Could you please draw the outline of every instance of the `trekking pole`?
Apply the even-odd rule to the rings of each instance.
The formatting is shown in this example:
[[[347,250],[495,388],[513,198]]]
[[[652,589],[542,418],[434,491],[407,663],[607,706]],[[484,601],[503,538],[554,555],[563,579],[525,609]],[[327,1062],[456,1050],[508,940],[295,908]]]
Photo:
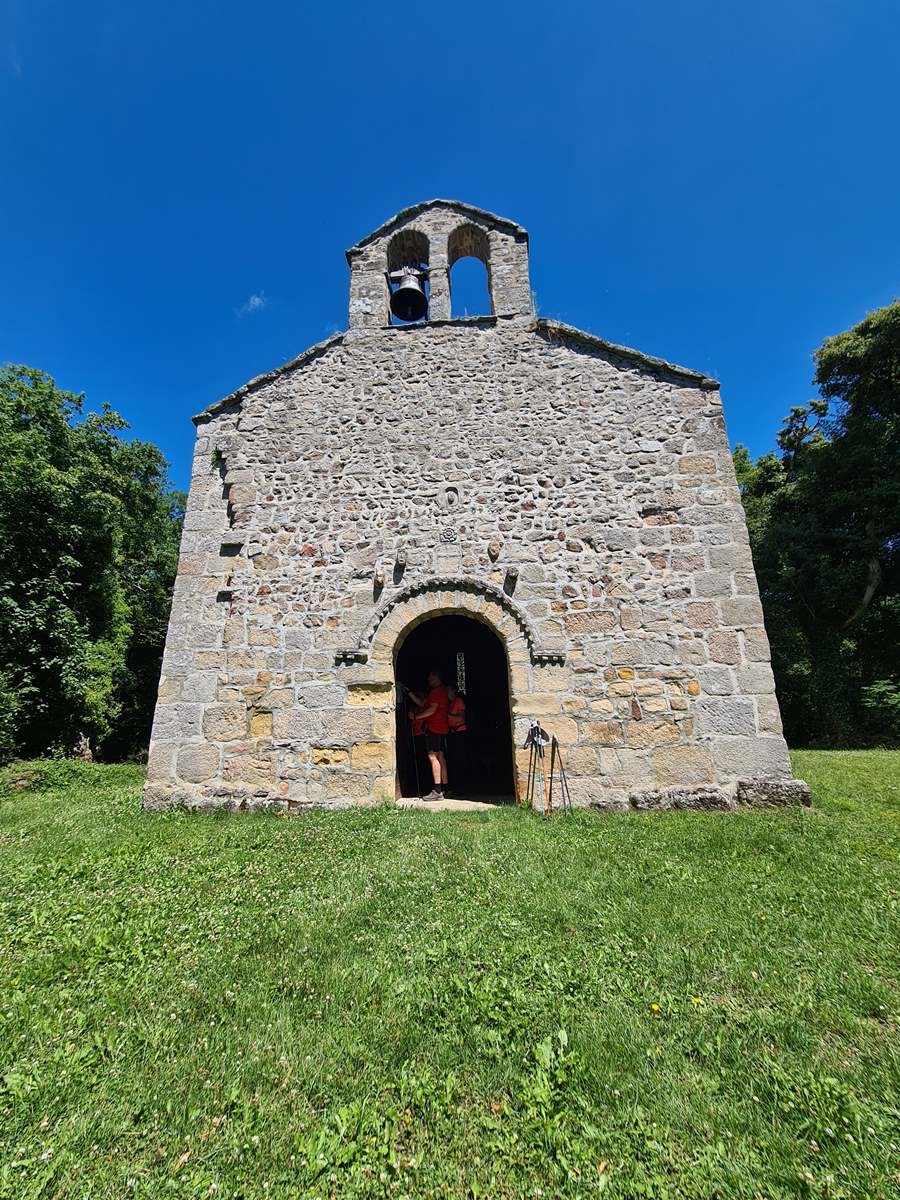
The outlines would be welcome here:
[[[561,793],[563,797],[564,809],[571,814],[572,810],[572,805],[570,791],[562,754],[560,748],[559,757],[561,780]]]
[[[544,792],[544,817],[550,816],[553,810],[552,806],[553,786],[553,777],[552,772],[549,780],[544,772],[544,749],[541,745],[541,774],[544,775]]]
[[[551,739],[550,766],[549,797],[549,810],[552,811],[553,794],[555,767],[558,745],[556,735],[553,735]]]
[[[416,785],[417,798],[422,799],[422,793],[415,735],[412,728],[413,722],[409,719],[408,710],[409,701],[405,690],[403,693],[403,714],[402,719],[406,721],[411,755],[413,760]]]
[[[555,735],[553,735],[551,746],[551,799],[552,797],[554,770],[554,763],[558,762],[560,775],[559,790],[563,812],[572,812],[572,807],[569,787],[561,748]]]

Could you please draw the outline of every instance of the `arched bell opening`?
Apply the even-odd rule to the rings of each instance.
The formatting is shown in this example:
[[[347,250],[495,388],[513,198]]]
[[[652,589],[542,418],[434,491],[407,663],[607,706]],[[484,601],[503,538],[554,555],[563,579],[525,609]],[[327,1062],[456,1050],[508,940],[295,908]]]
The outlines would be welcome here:
[[[448,734],[447,753],[451,794],[464,799],[515,800],[513,730],[508,655],[501,637],[487,624],[461,612],[429,617],[410,627],[394,654],[396,693],[396,752],[398,795],[408,798],[431,791],[431,776],[423,738],[414,737],[409,716],[410,704],[403,701],[402,683],[421,696],[428,690],[427,675],[434,669],[444,682],[464,692],[467,730],[462,740],[454,743],[455,733]]]
[[[451,307],[451,317],[455,319],[473,316],[493,315],[494,310],[491,287],[489,238],[484,230],[470,223],[464,223],[453,230],[448,239],[447,260],[448,264]]]
[[[430,294],[429,275],[429,239],[423,232],[413,229],[399,231],[388,243],[387,254],[387,276],[389,291],[390,324],[410,324],[427,318]]]

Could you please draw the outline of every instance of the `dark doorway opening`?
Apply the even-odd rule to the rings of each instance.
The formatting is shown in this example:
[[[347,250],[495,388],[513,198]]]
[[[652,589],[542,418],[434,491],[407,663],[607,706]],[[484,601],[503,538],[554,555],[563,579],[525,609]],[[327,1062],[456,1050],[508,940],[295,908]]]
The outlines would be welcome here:
[[[462,614],[431,617],[410,632],[396,656],[395,679],[420,694],[427,690],[426,675],[436,669],[445,683],[461,687],[465,694],[467,731],[463,750],[454,755],[455,743],[449,742],[450,789],[455,796],[514,799],[512,732],[507,657],[501,639],[485,624]],[[396,739],[398,776],[401,796],[417,796],[416,764],[406,707],[398,703]],[[419,749],[419,778],[423,792],[430,791],[431,778],[421,745]]]

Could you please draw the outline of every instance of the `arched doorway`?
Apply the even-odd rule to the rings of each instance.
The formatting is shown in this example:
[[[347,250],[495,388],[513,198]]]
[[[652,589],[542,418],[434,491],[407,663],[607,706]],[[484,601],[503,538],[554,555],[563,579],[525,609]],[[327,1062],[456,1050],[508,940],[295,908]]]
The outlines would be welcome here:
[[[454,783],[451,758],[450,786],[455,794],[476,798],[514,799],[512,727],[507,654],[501,639],[483,622],[462,614],[439,615],[419,623],[408,633],[395,657],[395,679],[420,693],[428,672],[435,669],[445,682],[462,686],[465,693],[467,718],[465,786],[462,790]],[[414,756],[405,706],[397,704],[396,757],[400,796],[415,796],[417,792]],[[430,789],[430,776],[420,756],[419,774],[425,792]]]

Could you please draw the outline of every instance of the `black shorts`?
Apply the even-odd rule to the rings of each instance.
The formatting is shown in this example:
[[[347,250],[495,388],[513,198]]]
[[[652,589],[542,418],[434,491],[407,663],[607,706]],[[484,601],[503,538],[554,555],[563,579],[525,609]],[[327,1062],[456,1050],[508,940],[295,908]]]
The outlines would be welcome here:
[[[433,752],[446,752],[447,746],[447,735],[443,734],[438,734],[426,731],[425,735],[426,741],[426,750]]]

